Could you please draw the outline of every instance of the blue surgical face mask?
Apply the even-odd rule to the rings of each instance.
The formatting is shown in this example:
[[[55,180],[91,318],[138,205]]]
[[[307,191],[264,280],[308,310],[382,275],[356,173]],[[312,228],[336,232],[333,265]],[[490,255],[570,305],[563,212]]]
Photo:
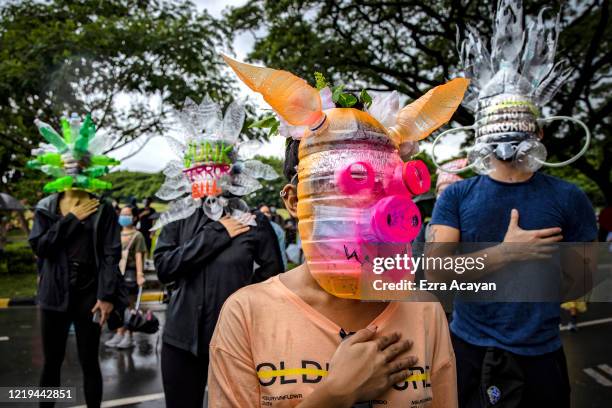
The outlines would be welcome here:
[[[120,225],[124,227],[131,226],[133,223],[132,217],[131,216],[121,215],[118,217],[118,221]]]

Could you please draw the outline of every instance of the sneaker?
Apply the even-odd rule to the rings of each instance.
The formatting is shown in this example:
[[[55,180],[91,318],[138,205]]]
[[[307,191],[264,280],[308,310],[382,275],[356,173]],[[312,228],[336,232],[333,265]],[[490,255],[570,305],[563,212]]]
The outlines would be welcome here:
[[[133,344],[132,336],[129,334],[125,335],[124,335],[122,340],[115,346],[120,349],[125,349],[133,347],[134,343]]]
[[[119,333],[115,333],[113,337],[105,342],[104,344],[108,347],[114,348],[115,347],[121,342],[124,336],[123,335]]]

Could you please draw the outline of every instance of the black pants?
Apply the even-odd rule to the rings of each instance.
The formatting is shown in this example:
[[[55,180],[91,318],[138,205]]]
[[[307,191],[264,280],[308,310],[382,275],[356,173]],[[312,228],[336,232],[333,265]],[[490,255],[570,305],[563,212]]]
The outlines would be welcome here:
[[[523,356],[512,354],[524,378],[522,397],[518,406],[522,408],[541,407],[570,408],[570,387],[565,356],[562,347],[556,351],[538,356]],[[452,341],[456,357],[459,407],[464,408],[480,408],[484,406],[480,397],[481,393],[481,384],[482,366],[487,348],[473,345],[468,343],[451,333]]]
[[[44,364],[39,386],[48,387],[60,387],[60,371],[64,359],[67,339],[71,323],[74,323],[79,361],[82,369],[83,375],[85,398],[88,408],[100,407],[102,396],[102,379],[98,356],[100,336],[100,326],[92,321],[93,316],[91,310],[96,302],[96,291],[90,289],[85,292],[79,292],[71,293],[68,310],[64,312],[41,310],[41,326],[44,360]],[[40,403],[40,407],[54,407],[54,402]]]
[[[199,356],[196,356],[190,352],[177,348],[163,342],[161,358],[161,363],[162,377],[166,403],[166,408],[202,408],[205,389],[207,383],[208,365],[208,353],[203,353]]]

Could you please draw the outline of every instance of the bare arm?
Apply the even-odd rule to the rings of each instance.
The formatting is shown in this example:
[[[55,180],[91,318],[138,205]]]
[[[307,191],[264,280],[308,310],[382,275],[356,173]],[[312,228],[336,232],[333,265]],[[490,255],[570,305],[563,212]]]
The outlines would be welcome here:
[[[135,256],[136,264],[136,273],[137,283],[139,286],[143,286],[145,281],[144,272],[144,265],[143,252],[136,252]]]
[[[443,282],[455,279],[459,281],[467,279],[472,280],[477,279],[496,269],[500,268],[506,262],[499,250],[495,247],[478,251],[468,254],[454,255],[460,241],[460,231],[455,228],[443,225],[431,225],[426,238],[425,257],[441,257],[445,258],[468,257],[482,257],[486,253],[486,265],[488,266],[481,271],[475,269],[470,272],[469,278],[450,270],[436,267],[443,266],[436,262],[426,263],[429,267],[425,271],[428,280],[434,282]]]
[[[428,267],[425,271],[428,280],[442,282],[454,279],[459,280],[475,280],[497,270],[511,262],[539,259],[548,259],[556,248],[551,245],[562,240],[561,229],[556,227],[537,230],[525,230],[519,227],[519,212],[513,208],[507,231],[501,244],[467,254],[454,255],[457,245],[460,241],[460,231],[455,228],[443,225],[431,225],[427,238],[425,253],[426,257],[446,257],[450,258],[467,257],[475,258],[480,257],[486,257],[485,267],[481,270],[475,269],[470,271],[469,277],[456,273],[452,270],[443,269],[441,263],[433,262],[427,263]]]

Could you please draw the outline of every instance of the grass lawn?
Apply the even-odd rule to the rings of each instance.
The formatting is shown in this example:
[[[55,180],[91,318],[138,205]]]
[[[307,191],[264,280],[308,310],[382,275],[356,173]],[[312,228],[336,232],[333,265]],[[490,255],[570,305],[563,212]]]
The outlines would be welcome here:
[[[12,229],[8,234],[9,241],[5,247],[0,258],[0,298],[27,298],[35,296],[37,288],[37,277],[35,259],[27,241],[27,237],[23,231],[16,229]]]
[[[37,275],[28,273],[18,274],[10,274],[4,273],[0,275],[0,298],[35,297],[37,286]]]

